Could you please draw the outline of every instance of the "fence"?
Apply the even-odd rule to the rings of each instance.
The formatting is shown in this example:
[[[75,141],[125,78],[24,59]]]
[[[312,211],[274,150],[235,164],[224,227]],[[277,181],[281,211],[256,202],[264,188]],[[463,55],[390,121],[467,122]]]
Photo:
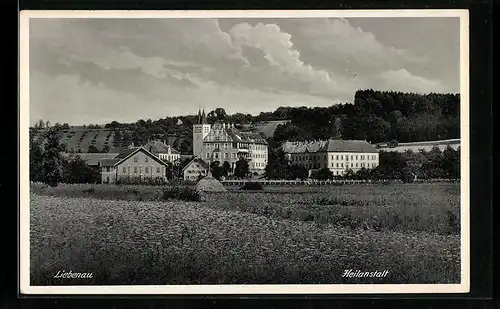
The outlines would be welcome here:
[[[359,184],[364,183],[364,184],[375,183],[402,183],[402,180],[383,179],[385,180],[318,180],[308,180],[304,181],[300,180],[225,180],[220,182],[226,186],[241,186],[248,182],[257,182],[263,185],[286,185],[309,186],[332,185]],[[430,179],[428,180],[416,180],[415,183],[436,182],[455,182],[460,180],[458,179]]]

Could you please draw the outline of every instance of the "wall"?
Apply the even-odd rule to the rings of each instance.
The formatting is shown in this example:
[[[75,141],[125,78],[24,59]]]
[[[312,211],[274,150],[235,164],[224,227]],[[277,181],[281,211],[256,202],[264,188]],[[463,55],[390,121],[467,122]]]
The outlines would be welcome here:
[[[140,151],[135,154],[120,164],[118,167],[117,173],[118,179],[123,178],[133,177],[152,178],[156,178],[160,177],[166,180],[166,170],[164,165],[154,160],[143,152]]]

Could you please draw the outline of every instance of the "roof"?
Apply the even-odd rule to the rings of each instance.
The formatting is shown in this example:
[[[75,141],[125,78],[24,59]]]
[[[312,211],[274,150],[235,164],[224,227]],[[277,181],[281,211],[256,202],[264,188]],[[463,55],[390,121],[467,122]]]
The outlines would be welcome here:
[[[329,140],[327,145],[324,151],[331,152],[350,152],[371,153],[378,153],[379,150],[365,140]]]
[[[262,144],[267,144],[266,139],[257,132],[244,132],[240,131],[233,126],[228,124],[224,126],[221,124],[217,124],[216,127],[221,130],[229,136],[232,141],[237,142],[242,142]],[[214,130],[210,130],[212,131],[205,137],[205,141],[207,141]]]
[[[144,146],[143,147],[149,151],[155,154],[166,153],[176,154],[180,154],[180,152],[176,150],[169,145],[161,141],[150,141]]]
[[[118,165],[130,157],[134,154],[140,151],[141,151],[146,154],[151,158],[159,163],[163,165],[167,165],[166,163],[161,160],[156,156],[152,153],[142,147],[136,147],[132,148],[129,148],[124,150],[118,154],[115,158],[111,159],[105,159],[101,160],[101,165],[106,166],[114,166]]]
[[[285,142],[282,147],[285,153],[326,152],[350,152],[371,153],[375,153],[380,152],[372,145],[364,140],[331,140],[325,141],[316,141],[294,142]]]
[[[288,141],[284,143],[282,147],[285,153],[300,153],[311,152],[326,151],[322,149],[324,149],[328,142],[329,141],[318,141],[290,142]]]
[[[183,171],[187,168],[192,164],[194,163],[198,163],[202,165],[202,167],[208,170],[209,168],[209,164],[200,158],[195,158],[189,162],[182,170]]]
[[[114,158],[112,159],[101,159],[100,163],[102,167],[103,166],[105,167],[108,166],[113,166],[120,161],[122,160]]]
[[[71,156],[77,156],[84,160],[88,165],[93,166],[97,166],[103,158],[104,159],[110,159],[114,158],[119,154],[117,153],[113,153],[107,152],[109,153],[62,153],[62,156],[68,158]]]

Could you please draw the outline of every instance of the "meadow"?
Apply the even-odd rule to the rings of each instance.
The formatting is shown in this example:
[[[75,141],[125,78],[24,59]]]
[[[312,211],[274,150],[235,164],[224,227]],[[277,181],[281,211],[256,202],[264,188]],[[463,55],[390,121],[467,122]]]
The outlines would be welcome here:
[[[96,185],[78,186],[63,185],[55,188],[32,187],[30,210],[30,242],[31,280],[33,285],[84,284],[157,284],[348,283],[459,283],[460,277],[460,190],[458,183],[415,184],[363,184],[323,187],[267,188],[263,191],[229,191],[224,193],[206,194],[198,201],[162,200],[161,187],[123,188]],[[342,278],[345,269],[359,269],[364,271],[389,270],[386,278]],[[94,273],[93,279],[57,279],[52,277],[60,270]],[[127,191],[128,195],[109,193]]]

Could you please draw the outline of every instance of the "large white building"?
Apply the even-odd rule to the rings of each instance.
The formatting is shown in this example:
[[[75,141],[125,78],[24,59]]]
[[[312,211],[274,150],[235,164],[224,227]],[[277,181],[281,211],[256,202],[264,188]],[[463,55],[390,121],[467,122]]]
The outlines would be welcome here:
[[[268,145],[265,139],[259,133],[251,132],[242,132],[235,128],[234,124],[220,123],[211,125],[207,123],[205,112],[198,111],[198,122],[193,125],[193,153],[194,157],[199,158],[209,163],[217,161],[222,165],[226,160],[233,170],[237,161],[241,158],[247,159],[249,163],[249,169],[251,173],[263,174],[268,161]]]
[[[379,150],[365,140],[329,140],[325,141],[285,142],[282,147],[290,163],[304,166],[310,170],[328,168],[335,175],[342,175],[349,169],[356,172],[362,168],[372,169],[379,165]]]

